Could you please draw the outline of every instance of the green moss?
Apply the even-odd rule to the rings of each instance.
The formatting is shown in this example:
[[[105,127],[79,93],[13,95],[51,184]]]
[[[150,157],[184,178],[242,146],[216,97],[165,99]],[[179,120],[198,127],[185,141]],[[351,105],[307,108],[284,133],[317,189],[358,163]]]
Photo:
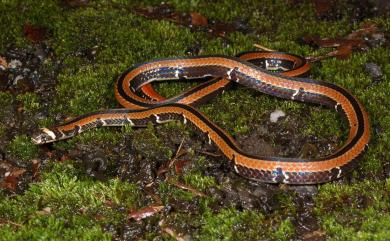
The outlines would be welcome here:
[[[216,214],[209,212],[211,211],[205,213],[202,221],[203,225],[200,230],[195,236],[197,240],[257,240],[267,238],[267,239],[284,240],[290,240],[294,233],[294,229],[290,220],[286,220],[280,223],[274,231],[266,224],[266,220],[262,214],[251,211],[238,212],[233,209],[222,209]]]
[[[193,188],[198,191],[202,192],[206,191],[207,188],[212,187],[217,187],[216,180],[212,177],[205,176],[199,173],[185,173],[183,177],[174,178],[174,181],[180,182]],[[164,182],[159,184],[159,193],[162,199],[165,203],[169,203],[169,199],[173,197],[185,201],[192,201],[197,195],[189,191],[175,187],[176,186]],[[201,197],[199,202],[200,206],[203,210],[207,209],[209,204],[214,203],[214,197],[206,196]],[[181,178],[184,179],[182,182]]]
[[[320,220],[322,226],[326,231],[331,240],[387,240],[390,234],[390,215],[388,211],[390,208],[390,180],[382,182],[365,181],[360,183],[349,185],[345,185],[327,184],[321,187],[318,197],[316,199],[316,213]]]
[[[35,122],[37,123],[39,127],[43,128],[44,127],[48,127],[53,126],[55,125],[55,121],[52,117],[48,117],[48,118],[39,119]]]
[[[6,131],[6,126],[2,123],[0,123],[0,137],[4,135]]]
[[[214,214],[210,212],[204,213],[204,224],[199,232],[196,236],[196,240],[254,240],[259,238],[259,232],[251,232],[250,225],[257,226],[261,226],[264,219],[263,215],[252,212],[244,211],[243,213],[239,213],[233,209],[222,209],[218,214]]]
[[[287,219],[282,221],[277,229],[278,230],[275,230],[274,236],[276,240],[288,240],[294,235],[295,229],[293,224],[291,220],[289,219]]]
[[[348,135],[348,125],[346,121],[342,119],[340,115],[334,111],[329,110],[322,108],[310,108],[309,115],[308,119],[305,118],[306,125],[303,133],[308,136],[311,135],[316,135],[321,132],[321,138],[330,138],[328,139],[336,138],[340,141]]]
[[[62,10],[56,1],[49,0],[45,0],[37,2],[33,0],[20,1],[6,0],[1,2],[0,7],[0,11],[2,14],[0,24],[0,28],[3,30],[0,34],[0,52],[4,52],[4,51],[9,43],[13,43],[18,47],[26,47],[29,42],[23,35],[23,27],[27,24],[38,26],[46,28],[49,34],[54,29],[55,23],[62,20]]]
[[[188,191],[181,189],[179,189],[168,183],[162,182],[164,183],[160,183],[158,189],[159,194],[164,203],[169,203],[170,198],[176,198],[183,201],[190,201],[194,199],[195,197],[196,196],[192,193]]]
[[[26,161],[31,159],[37,156],[38,152],[38,147],[34,144],[32,143],[30,138],[25,135],[15,136],[14,138],[8,145],[6,148],[7,152],[11,155],[22,160]]]
[[[216,186],[216,182],[215,178],[207,176],[205,176],[198,172],[194,173],[186,173],[183,177],[184,181],[186,184],[191,186],[200,191],[203,191],[210,187]]]
[[[135,206],[139,195],[139,189],[133,184],[122,182],[117,179],[113,179],[106,183],[98,182],[87,177],[83,176],[81,172],[70,164],[66,163],[62,164],[54,164],[48,172],[43,173],[41,182],[32,184],[26,193],[15,198],[5,198],[0,201],[0,219],[22,224],[20,227],[16,227],[11,224],[2,225],[0,233],[5,240],[80,240],[110,240],[110,234],[103,232],[101,226],[105,223],[113,223],[120,222],[127,219],[126,214],[115,211],[115,206],[122,206],[132,210]]]
[[[40,108],[40,104],[38,95],[34,93],[27,93],[19,95],[16,98],[17,101],[21,102],[24,111],[30,113],[32,113]]]
[[[184,52],[187,43],[193,42],[193,35],[189,34],[189,30],[185,28],[180,28],[171,23],[164,21],[142,21],[143,19],[135,16],[125,8],[118,8],[114,9],[107,6],[100,6],[98,11],[92,8],[88,8],[82,11],[76,11],[69,14],[67,20],[61,23],[61,31],[55,31],[55,38],[62,41],[57,42],[55,47],[58,54],[63,55],[73,51],[87,49],[96,45],[99,46],[99,52],[97,56],[97,61],[104,63],[115,61],[115,64],[120,63],[126,63],[123,67],[127,66],[133,63],[145,61],[154,56],[154,58],[177,55]],[[131,34],[127,31],[131,29]]]
[[[112,105],[114,97],[113,96],[113,76],[115,76],[115,66],[102,66],[100,67],[82,67],[75,73],[69,70],[59,76],[60,83],[57,87],[58,93],[58,99],[56,99],[56,105],[52,111],[58,112],[61,109],[61,113],[65,113],[77,116],[78,115],[98,110],[104,107],[107,108],[108,104]]]
[[[11,94],[7,92],[0,92],[0,105],[3,106],[11,105],[13,103],[14,99],[12,95],[13,94]]]
[[[286,215],[289,216],[295,216],[297,212],[296,207],[294,203],[294,198],[296,194],[291,192],[278,191],[273,197],[273,198],[279,207],[277,212],[279,212],[274,218],[278,219],[279,218]]]
[[[87,222],[89,220],[76,217],[69,220],[65,220],[60,217],[52,215],[46,216],[36,217],[16,230],[12,225],[7,225],[0,229],[0,234],[3,241],[18,240],[108,240],[112,240],[110,234],[104,232],[99,225],[94,226],[86,225],[72,225],[73,229],[66,228],[69,223],[77,222],[78,224]]]
[[[118,179],[112,179],[105,183],[97,182],[89,178],[82,177],[80,171],[78,171],[70,164],[65,165],[55,165],[54,168],[55,173],[45,174],[42,182],[38,185],[31,188],[31,191],[42,196],[41,203],[50,203],[52,207],[63,208],[70,205],[76,208],[90,209],[94,210],[101,206],[106,202],[112,202],[115,204],[121,204],[127,206],[134,206],[138,194],[137,188],[132,184],[120,182]]]

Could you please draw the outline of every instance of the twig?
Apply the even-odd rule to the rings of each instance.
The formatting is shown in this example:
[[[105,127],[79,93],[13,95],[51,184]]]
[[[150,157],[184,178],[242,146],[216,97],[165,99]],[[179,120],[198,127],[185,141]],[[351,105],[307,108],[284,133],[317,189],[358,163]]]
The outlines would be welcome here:
[[[171,179],[170,177],[167,181],[169,183],[181,189],[189,191],[194,194],[201,197],[205,197],[207,195],[202,192],[197,190],[192,187],[189,186],[182,183],[180,183]]]
[[[1,222],[8,224],[15,225],[13,226],[19,227],[23,227],[23,225],[9,220],[4,219],[0,219],[0,225],[1,227]]]
[[[159,176],[164,173],[168,172],[168,171],[172,166],[176,160],[186,154],[186,151],[182,151],[182,147],[184,142],[184,138],[183,138],[174,156],[163,165],[157,170],[157,176]]]
[[[199,153],[214,157],[219,157],[222,155],[220,154],[214,153],[206,151],[201,151],[203,150],[199,151]]]
[[[265,51],[274,52],[275,50],[270,49],[263,46],[259,44],[253,44],[254,47]]]

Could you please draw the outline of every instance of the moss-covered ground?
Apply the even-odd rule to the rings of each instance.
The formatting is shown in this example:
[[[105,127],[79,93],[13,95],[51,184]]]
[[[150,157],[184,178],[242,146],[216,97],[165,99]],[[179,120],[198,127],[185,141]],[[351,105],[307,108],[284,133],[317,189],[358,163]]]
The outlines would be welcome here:
[[[280,51],[285,51],[304,56],[316,56],[329,51],[300,44],[298,38],[314,34],[324,38],[345,36],[368,22],[374,22],[386,38],[390,36],[390,14],[375,14],[359,20],[353,20],[354,8],[348,8],[351,1],[341,1],[338,7],[341,11],[335,19],[318,19],[313,4],[303,1],[232,1],[168,1],[176,10],[182,12],[197,12],[209,19],[231,23],[242,20],[253,31],[245,32],[235,31],[221,38],[164,20],[151,20],[135,14],[133,9],[160,5],[160,1],[95,0],[83,6],[76,6],[69,3],[79,1],[31,0],[1,0],[0,5],[0,56],[5,56],[11,50],[33,53],[40,46],[48,47],[50,54],[39,63],[37,84],[41,89],[33,91],[0,91],[0,163],[8,163],[27,170],[28,182],[20,185],[14,190],[0,189],[0,240],[173,240],[181,238],[193,240],[389,240],[390,234],[390,45],[388,40],[361,51],[355,51],[345,60],[330,58],[313,64],[310,77],[335,83],[348,89],[361,100],[369,114],[373,130],[369,148],[355,169],[339,181],[307,188],[314,191],[308,195],[290,187],[253,183],[234,174],[223,157],[213,157],[198,150],[219,153],[207,144],[207,138],[181,123],[175,123],[138,129],[129,127],[98,129],[83,134],[69,140],[42,147],[34,146],[28,138],[34,129],[60,123],[66,118],[97,110],[119,107],[114,98],[114,81],[118,75],[131,65],[157,58],[183,56],[195,45],[200,46],[202,54],[223,54],[232,56],[242,51],[253,50],[255,43]],[[263,125],[271,127],[261,137],[277,152],[286,155],[298,155],[305,144],[313,143],[322,155],[342,144],[348,130],[343,118],[333,111],[316,106],[281,100],[237,87],[199,108],[208,116],[235,137],[246,137]],[[173,157],[182,139],[186,155],[176,163],[176,172],[171,168],[168,172],[169,180],[155,176],[156,170]],[[129,216],[134,211],[158,203],[164,207],[161,211],[137,222]],[[171,96],[188,87],[188,83],[169,83],[156,86],[162,95]],[[26,24],[46,29],[45,38],[37,43],[26,37]],[[269,124],[269,113],[276,109],[282,109],[288,116],[276,124]],[[374,63],[381,68],[382,74],[378,82],[365,69],[365,63]],[[0,166],[0,177],[3,182],[9,174],[4,164]],[[145,190],[154,182],[153,194]],[[40,162],[40,166],[32,169],[33,160]],[[172,184],[177,182],[198,192]],[[305,224],[313,228],[305,231]]]

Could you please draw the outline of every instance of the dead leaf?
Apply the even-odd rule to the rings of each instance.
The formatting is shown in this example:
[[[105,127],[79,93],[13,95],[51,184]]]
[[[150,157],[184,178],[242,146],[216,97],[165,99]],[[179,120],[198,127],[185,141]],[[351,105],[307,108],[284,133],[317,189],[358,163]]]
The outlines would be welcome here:
[[[349,34],[346,38],[349,39],[361,39],[367,36],[368,35],[372,34],[378,31],[378,28],[376,24],[371,22],[370,22],[363,24],[362,28],[356,30]]]
[[[334,0],[312,0],[313,3],[315,7],[317,16],[322,16],[326,14],[331,11],[336,4]]]
[[[325,58],[332,57],[336,57],[340,59],[345,59],[349,57],[351,53],[355,50],[366,50],[370,46],[369,39],[376,37],[381,34],[378,29],[375,23],[367,23],[360,28],[356,30],[347,35],[345,38],[321,38],[317,36],[306,36],[302,38],[303,42],[306,44],[318,47],[327,48],[332,47],[336,47],[337,49],[322,56],[312,57],[308,57],[309,62],[314,62]]]
[[[157,205],[152,205],[140,209],[136,211],[134,211],[129,214],[130,218],[134,219],[137,221],[139,221],[148,217],[152,216],[161,211],[164,207],[165,206]]]
[[[226,35],[230,33],[235,31],[236,30],[234,26],[231,24],[220,22],[215,22],[210,28],[209,32],[213,33],[213,34],[218,36],[221,37],[226,37]]]
[[[0,184],[0,188],[5,189],[12,191],[15,191],[18,183],[18,178],[13,176],[8,175],[10,176],[6,176]]]
[[[163,3],[157,6],[151,6],[143,8],[134,8],[133,11],[137,14],[145,17],[151,19],[167,19],[174,20],[177,15],[174,8],[171,4],[165,3]]]
[[[7,171],[5,174],[5,176],[2,182],[0,182],[0,188],[6,189],[11,191],[15,191],[17,187],[19,181],[19,177],[25,173],[26,171],[26,169],[22,168],[11,167],[9,168],[13,170],[11,171]]]
[[[177,12],[171,4],[163,3],[157,6],[152,6],[140,8],[134,8],[130,10],[138,15],[145,17],[149,19],[163,20],[167,20],[179,25],[194,28],[195,30],[204,31],[212,35],[225,38],[228,33],[235,31],[243,31],[230,23],[217,22],[219,21],[210,23],[210,21],[204,16],[196,12]]]
[[[192,12],[190,13],[191,19],[191,24],[194,26],[206,26],[208,25],[208,21],[207,18],[206,18],[200,14],[196,12]]]
[[[46,28],[38,26],[27,24],[25,24],[23,28],[24,36],[25,34],[26,38],[33,42],[38,42],[42,41],[46,38],[47,30]]]
[[[333,56],[337,57],[339,59],[347,59],[350,55],[352,52],[353,45],[342,45],[338,47],[336,51],[333,52]]]
[[[17,168],[19,169],[14,169],[16,170],[12,171],[10,175],[15,176],[13,177],[18,177],[25,173],[26,171],[26,169],[22,168]]]
[[[189,163],[191,162],[188,160],[180,160],[176,162],[175,165],[175,172],[178,174],[182,174],[183,170],[184,167]]]
[[[8,68],[8,63],[5,58],[4,59],[1,55],[0,58],[0,69],[3,69],[4,70]]]
[[[160,167],[157,171],[157,176],[160,176],[165,173],[169,171],[169,170],[175,162],[177,159],[186,154],[188,153],[183,149],[182,148],[184,142],[184,138],[183,138],[173,158],[172,158],[162,165]]]
[[[75,8],[76,7],[84,7],[88,6],[90,1],[88,0],[62,0],[62,3],[67,6]]]
[[[41,161],[37,159],[33,159],[32,162],[33,165],[32,166],[33,177],[36,178],[40,177],[39,176],[39,169],[41,165]]]

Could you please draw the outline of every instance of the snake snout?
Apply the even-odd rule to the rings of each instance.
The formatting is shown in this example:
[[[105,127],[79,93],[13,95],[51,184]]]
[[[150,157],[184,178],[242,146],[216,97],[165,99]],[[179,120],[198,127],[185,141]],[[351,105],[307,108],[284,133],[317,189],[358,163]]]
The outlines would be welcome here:
[[[41,128],[41,129],[32,135],[31,140],[32,140],[34,144],[39,145],[55,141],[55,134],[50,130],[46,128]]]

